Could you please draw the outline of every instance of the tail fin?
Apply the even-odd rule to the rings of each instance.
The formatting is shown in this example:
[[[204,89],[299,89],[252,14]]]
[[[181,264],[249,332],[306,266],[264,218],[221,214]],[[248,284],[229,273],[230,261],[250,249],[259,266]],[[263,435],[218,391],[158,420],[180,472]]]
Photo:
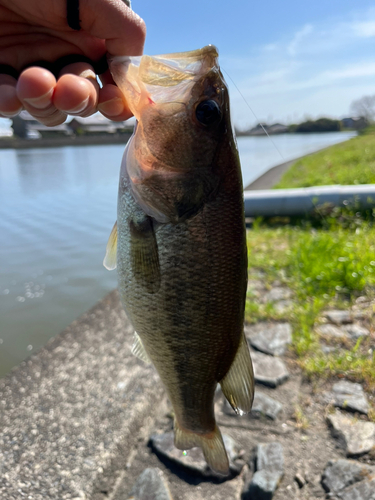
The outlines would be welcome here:
[[[183,450],[189,449],[195,447],[200,447],[202,450],[206,461],[210,468],[216,472],[223,475],[229,474],[229,463],[227,454],[219,428],[216,425],[214,431],[206,434],[198,434],[181,428],[175,418],[174,427],[175,437],[174,441],[176,448]]]

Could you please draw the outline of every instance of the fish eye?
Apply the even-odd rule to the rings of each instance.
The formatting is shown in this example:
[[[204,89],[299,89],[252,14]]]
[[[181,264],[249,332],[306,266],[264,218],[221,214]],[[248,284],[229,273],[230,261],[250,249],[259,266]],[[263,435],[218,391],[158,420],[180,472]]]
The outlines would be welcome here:
[[[202,124],[206,126],[212,125],[220,122],[222,115],[221,111],[219,106],[215,100],[204,100],[198,104],[195,111],[197,120]]]

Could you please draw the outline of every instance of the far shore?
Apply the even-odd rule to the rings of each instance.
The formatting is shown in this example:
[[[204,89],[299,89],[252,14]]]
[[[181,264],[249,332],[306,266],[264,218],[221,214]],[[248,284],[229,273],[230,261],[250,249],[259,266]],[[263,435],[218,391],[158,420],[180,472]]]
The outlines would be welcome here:
[[[68,146],[117,145],[125,145],[132,134],[128,133],[116,134],[71,136],[69,137],[60,136],[52,138],[28,139],[14,138],[16,137],[6,138],[0,138],[0,149],[19,149],[42,148],[51,148]],[[256,190],[269,189],[279,182],[286,171],[297,161],[303,157],[308,156],[322,150],[329,148],[331,146],[327,146],[307,155],[302,156],[272,167],[258,177],[244,188],[244,190]]]
[[[120,144],[125,144],[131,136],[131,133],[123,133],[125,134],[101,135],[96,136],[94,135],[88,135],[69,137],[42,138],[38,139],[5,138],[0,139],[0,149],[18,149],[41,148],[69,146],[97,145]]]

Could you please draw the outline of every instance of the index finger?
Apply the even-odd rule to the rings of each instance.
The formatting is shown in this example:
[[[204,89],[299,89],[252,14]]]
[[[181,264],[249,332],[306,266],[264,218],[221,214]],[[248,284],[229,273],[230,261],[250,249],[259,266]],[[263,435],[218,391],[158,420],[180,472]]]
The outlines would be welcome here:
[[[144,21],[130,8],[121,0],[80,0],[80,21],[81,28],[89,33],[93,36],[105,40],[106,48],[111,55],[142,55],[146,33],[146,29]]]

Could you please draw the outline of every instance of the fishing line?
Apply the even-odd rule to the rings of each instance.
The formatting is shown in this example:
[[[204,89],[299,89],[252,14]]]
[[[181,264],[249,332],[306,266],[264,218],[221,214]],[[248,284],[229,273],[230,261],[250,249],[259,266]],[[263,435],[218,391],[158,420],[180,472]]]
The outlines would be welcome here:
[[[273,140],[272,139],[262,124],[253,110],[240,90],[227,71],[223,68],[222,69],[229,78],[243,99],[245,103],[259,124],[265,133],[284,162],[285,162],[285,159]]]

